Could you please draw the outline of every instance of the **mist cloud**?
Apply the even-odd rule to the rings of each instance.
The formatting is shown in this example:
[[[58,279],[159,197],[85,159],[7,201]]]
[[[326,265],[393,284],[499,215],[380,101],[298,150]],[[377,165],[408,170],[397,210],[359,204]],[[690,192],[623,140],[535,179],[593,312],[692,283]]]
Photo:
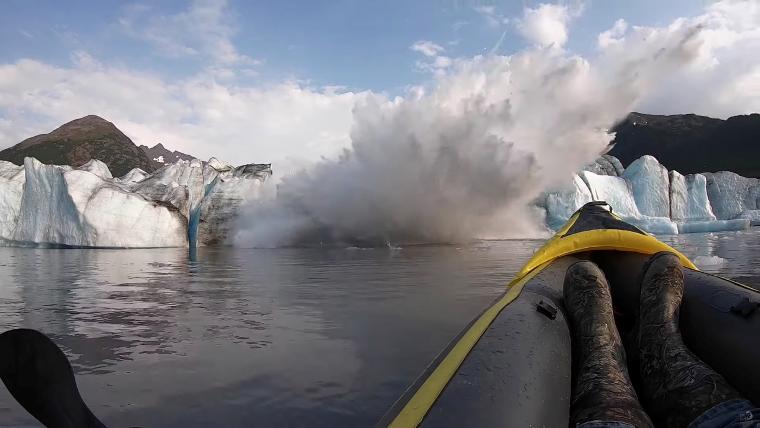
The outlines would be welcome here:
[[[630,110],[642,94],[653,88],[661,78],[691,63],[700,56],[702,23],[694,22],[620,41],[623,55],[603,55],[593,62],[555,48],[534,48],[512,56],[490,56],[459,60],[452,73],[438,79],[430,92],[389,101],[373,95],[355,107],[350,148],[337,160],[327,160],[304,172],[282,179],[275,198],[256,202],[243,218],[235,243],[246,246],[270,246],[327,243],[366,244],[440,242],[458,242],[483,237],[513,237],[536,236],[544,232],[539,213],[531,203],[543,190],[565,183],[574,172],[601,153],[612,137],[605,131]]]

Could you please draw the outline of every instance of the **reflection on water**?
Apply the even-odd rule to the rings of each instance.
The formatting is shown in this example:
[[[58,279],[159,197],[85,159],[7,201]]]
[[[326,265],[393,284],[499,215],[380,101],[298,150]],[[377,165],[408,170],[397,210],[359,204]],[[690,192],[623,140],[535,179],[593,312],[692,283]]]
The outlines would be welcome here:
[[[539,245],[540,241],[491,241],[469,246],[422,246],[399,249],[293,249],[271,250],[199,249],[192,261],[184,250],[172,249],[130,250],[93,250],[0,248],[0,328],[31,327],[47,333],[67,352],[74,366],[82,394],[95,413],[111,426],[294,426],[371,426],[456,333],[491,301]],[[754,256],[760,249],[759,232],[668,237],[664,239],[692,256],[718,256],[726,261],[704,268],[748,282],[760,283]],[[35,421],[12,399],[4,388],[0,388],[0,426],[35,426]]]
[[[192,262],[183,250],[85,250],[0,248],[0,329],[24,326],[47,332],[67,352],[75,368],[82,393],[94,412],[111,426],[191,426],[310,425],[372,425],[449,340],[500,291],[540,242],[536,241],[485,242],[470,247],[424,246],[397,250],[297,249],[265,250],[200,249]],[[0,425],[34,425],[34,420],[0,387]]]

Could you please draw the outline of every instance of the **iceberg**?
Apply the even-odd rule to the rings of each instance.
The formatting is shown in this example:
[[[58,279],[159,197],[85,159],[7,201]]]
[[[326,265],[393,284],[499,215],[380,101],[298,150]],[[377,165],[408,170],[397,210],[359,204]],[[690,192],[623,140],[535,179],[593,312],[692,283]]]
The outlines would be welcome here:
[[[594,201],[606,201],[612,210],[626,221],[650,233],[663,234],[678,234],[677,225],[667,216],[654,216],[641,214],[633,193],[631,183],[622,177],[598,175],[588,171],[582,171],[581,176],[590,190]]]
[[[614,212],[626,221],[650,233],[662,234],[695,233],[744,230],[752,226],[760,225],[760,179],[746,178],[730,172],[726,172],[683,175],[676,171],[669,171],[652,156],[643,156],[624,169],[618,160],[611,156],[605,155],[573,177],[573,183],[566,187],[545,193],[539,205],[546,211],[546,226],[556,230],[583,204],[590,201],[606,201]]]
[[[750,229],[750,219],[734,219],[732,220],[695,221],[681,223],[677,223],[678,227],[678,233],[703,233],[729,231],[738,231]]]
[[[696,221],[713,221],[717,219],[713,212],[707,191],[707,182],[706,177],[702,174],[690,174],[685,177],[687,188],[687,207],[685,219]]]
[[[669,172],[670,184],[670,192],[669,196],[670,200],[670,218],[676,221],[682,221],[686,219],[688,215],[689,205],[689,196],[686,178],[677,171],[674,170]]]
[[[625,170],[622,176],[631,186],[633,195],[637,206],[642,215],[654,217],[670,217],[669,182],[667,169],[658,162],[653,156],[645,155],[631,163]]]
[[[585,204],[593,200],[591,193],[586,183],[578,175],[574,175],[572,185],[546,194],[544,204],[547,214],[546,221],[548,226],[553,229],[558,229],[581,207]]]
[[[613,211],[623,217],[630,218],[639,218],[641,214],[634,199],[629,183],[623,178],[614,176],[600,175],[587,171],[582,171],[580,175],[588,187],[594,201],[606,201],[612,207]]]
[[[714,173],[705,173],[707,181],[707,193],[715,216],[719,219],[734,219],[740,215],[745,211],[760,209],[758,206],[758,198],[760,198],[760,187],[759,180],[752,178],[747,178],[734,173],[726,171]]]
[[[236,168],[221,162],[180,161],[165,166],[152,175],[135,168],[121,178],[113,178],[105,163],[93,160],[76,169],[67,166],[45,165],[33,158],[26,158],[23,167],[0,161],[0,238],[22,245],[40,245],[90,247],[166,247],[204,245],[224,242],[241,205],[251,198],[258,197],[258,188],[271,174],[270,165],[245,165]],[[204,240],[197,243],[198,225],[204,219],[212,227],[204,229]]]
[[[653,234],[664,235],[678,234],[679,230],[678,225],[670,219],[665,217],[659,217],[643,216],[637,217],[622,217],[623,220],[645,231]]]

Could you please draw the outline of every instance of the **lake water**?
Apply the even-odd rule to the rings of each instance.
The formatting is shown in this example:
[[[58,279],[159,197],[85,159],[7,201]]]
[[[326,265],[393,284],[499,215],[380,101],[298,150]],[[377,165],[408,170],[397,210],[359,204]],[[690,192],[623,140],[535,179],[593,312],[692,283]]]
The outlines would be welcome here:
[[[0,330],[26,326],[45,332],[63,348],[72,362],[83,397],[97,416],[110,426],[190,427],[221,426],[371,426],[448,342],[497,295],[542,241],[484,241],[468,246],[417,246],[400,249],[200,249],[192,260],[180,249],[102,250],[0,248]],[[696,259],[703,269],[753,284],[760,284],[760,231],[666,237],[662,238]],[[0,426],[37,426],[36,422],[0,386]]]

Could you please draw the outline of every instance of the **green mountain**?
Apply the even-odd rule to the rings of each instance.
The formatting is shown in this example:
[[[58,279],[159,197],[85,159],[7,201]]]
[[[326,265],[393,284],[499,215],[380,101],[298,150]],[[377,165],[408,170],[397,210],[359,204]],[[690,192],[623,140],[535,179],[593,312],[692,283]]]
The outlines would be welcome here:
[[[21,165],[25,157],[33,157],[46,164],[68,165],[78,167],[92,159],[98,159],[107,165],[114,177],[122,176],[135,167],[150,172],[156,170],[158,166],[149,157],[112,123],[94,115],[89,115],[67,123],[47,134],[34,136],[0,152],[0,160],[5,160]]]

